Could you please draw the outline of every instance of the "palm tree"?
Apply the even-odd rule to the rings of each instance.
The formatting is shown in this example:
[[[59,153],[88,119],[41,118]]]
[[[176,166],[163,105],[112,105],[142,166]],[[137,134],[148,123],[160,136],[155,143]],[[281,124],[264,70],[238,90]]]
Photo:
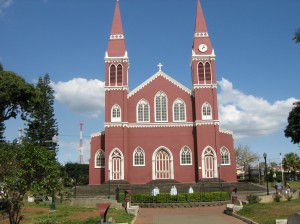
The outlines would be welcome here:
[[[300,43],[300,28],[298,28],[295,33],[293,39],[293,41],[294,39],[296,43]]]
[[[297,170],[298,171],[300,168],[300,159],[296,153],[289,153],[287,154],[286,154],[283,160],[283,164],[284,168],[288,170],[289,171],[291,171],[292,176],[295,176]]]

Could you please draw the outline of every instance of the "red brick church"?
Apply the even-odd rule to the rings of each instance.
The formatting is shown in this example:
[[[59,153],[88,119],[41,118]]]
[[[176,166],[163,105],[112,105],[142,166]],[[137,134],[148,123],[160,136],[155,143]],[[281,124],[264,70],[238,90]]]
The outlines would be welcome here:
[[[215,65],[215,56],[204,18],[202,8],[199,0],[197,4],[194,38],[192,46],[191,63],[192,87],[189,89],[161,70],[161,65],[156,73],[130,92],[128,87],[129,63],[118,0],[117,0],[108,46],[105,56],[105,131],[92,134],[89,167],[89,185],[96,185],[102,184],[107,181],[125,181],[131,184],[145,184],[155,180],[170,180],[185,183],[193,183],[207,179],[211,180],[218,179],[230,182],[236,182],[236,166],[232,132],[220,129],[218,117],[217,88]]]

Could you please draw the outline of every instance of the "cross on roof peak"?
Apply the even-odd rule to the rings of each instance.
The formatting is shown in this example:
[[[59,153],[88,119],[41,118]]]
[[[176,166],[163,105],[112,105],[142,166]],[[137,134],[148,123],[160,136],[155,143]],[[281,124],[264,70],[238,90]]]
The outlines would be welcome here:
[[[162,66],[163,66],[160,62],[157,66],[159,67],[159,71],[162,71]]]

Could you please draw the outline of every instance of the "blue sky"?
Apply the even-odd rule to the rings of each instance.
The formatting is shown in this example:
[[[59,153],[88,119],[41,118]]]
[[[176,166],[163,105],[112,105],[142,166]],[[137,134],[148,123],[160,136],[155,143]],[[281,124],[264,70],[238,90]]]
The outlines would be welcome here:
[[[208,29],[216,55],[216,66],[218,85],[219,118],[221,127],[234,131],[235,144],[248,145],[251,150],[261,155],[267,151],[269,160],[279,162],[279,153],[299,152],[299,148],[284,137],[283,131],[287,123],[287,118],[293,102],[300,97],[299,85],[300,81],[300,47],[291,40],[294,33],[300,25],[300,0],[254,0],[250,1],[232,0],[201,0]],[[104,93],[103,89],[104,73],[104,56],[107,46],[115,5],[115,0],[0,0],[0,61],[6,70],[11,70],[25,78],[27,82],[35,83],[38,77],[48,73],[52,81],[55,92],[55,112],[59,127],[59,159],[61,163],[79,161],[79,123],[83,121],[84,151],[84,162],[89,160],[89,134],[103,130]],[[129,80],[131,90],[158,71],[157,63],[162,63],[164,72],[191,89],[190,63],[196,10],[196,0],[120,0],[120,4],[127,49],[130,61]],[[20,120],[11,120],[6,123],[6,136],[9,141],[18,136],[18,127],[25,127]]]

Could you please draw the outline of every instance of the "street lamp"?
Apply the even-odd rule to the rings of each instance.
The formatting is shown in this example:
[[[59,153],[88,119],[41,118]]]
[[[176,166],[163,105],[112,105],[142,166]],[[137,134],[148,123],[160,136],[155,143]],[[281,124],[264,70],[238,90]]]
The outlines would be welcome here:
[[[280,152],[281,166],[281,172],[282,178],[282,182],[284,182],[284,176],[283,171],[284,173],[283,168],[283,160],[282,155]]]
[[[259,180],[259,184],[261,184],[260,170],[260,166],[259,161],[258,159],[258,174]]]
[[[266,161],[267,155],[265,152],[263,155],[265,162],[265,176],[267,184],[267,195],[269,195],[268,179],[267,176],[267,165]]]
[[[220,164],[218,164],[218,176],[219,186],[220,188]]]

